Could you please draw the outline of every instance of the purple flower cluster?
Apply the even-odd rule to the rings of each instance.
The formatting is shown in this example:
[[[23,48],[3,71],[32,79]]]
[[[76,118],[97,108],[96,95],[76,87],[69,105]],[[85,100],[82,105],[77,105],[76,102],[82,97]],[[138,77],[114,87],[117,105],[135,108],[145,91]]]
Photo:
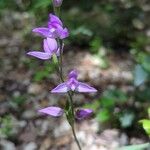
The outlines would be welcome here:
[[[73,91],[73,92],[75,91],[87,93],[96,92],[98,91],[94,88],[84,83],[78,81],[77,78],[77,72],[76,70],[72,70],[69,74],[68,76],[68,80],[65,82],[60,84],[52,90],[51,89],[51,93],[65,93],[69,91]],[[47,114],[51,116],[56,117],[62,116],[64,112],[63,109],[62,109],[58,107],[50,106],[52,107],[48,107],[40,110],[38,111],[46,114]],[[93,110],[89,109],[78,109],[75,114],[75,116],[78,120],[82,120],[88,118],[93,112]]]
[[[55,55],[58,57],[60,56],[62,51],[63,51],[63,46],[59,43],[58,45],[58,40],[61,40],[67,38],[69,35],[68,29],[65,27],[64,26],[61,20],[55,15],[51,14],[50,13],[47,27],[40,27],[33,29],[33,32],[36,33],[41,36],[44,37],[43,42],[43,51],[36,51],[32,50],[27,53],[29,55],[35,57],[39,59],[46,60],[51,59],[52,56]],[[68,76],[68,80],[60,84],[52,90],[51,89],[51,93],[66,93],[70,91],[74,92],[89,93],[96,92],[98,91],[94,88],[85,83],[81,82],[78,81],[77,78],[78,75],[76,70],[71,70]],[[54,117],[58,117],[63,115],[64,111],[62,108],[53,106],[48,107],[40,110],[38,111],[45,114],[47,114]],[[75,113],[75,117],[80,120],[90,117],[93,112],[91,109],[78,109]],[[53,3],[54,7],[60,7],[61,3],[62,5],[62,0],[53,0]]]
[[[33,33],[34,32],[44,37],[49,38],[57,38],[64,39],[69,36],[69,33],[67,28],[65,26],[63,29],[63,25],[62,21],[55,15],[51,14],[49,15],[48,26],[46,27],[40,27],[33,29]]]

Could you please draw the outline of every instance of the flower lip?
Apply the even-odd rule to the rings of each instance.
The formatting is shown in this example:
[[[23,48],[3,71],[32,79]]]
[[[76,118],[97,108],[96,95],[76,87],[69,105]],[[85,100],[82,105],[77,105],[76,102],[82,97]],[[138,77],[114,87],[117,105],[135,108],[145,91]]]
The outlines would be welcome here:
[[[73,92],[78,86],[78,81],[76,79],[72,78],[71,78],[67,81],[66,85],[67,83],[68,88],[70,88]]]

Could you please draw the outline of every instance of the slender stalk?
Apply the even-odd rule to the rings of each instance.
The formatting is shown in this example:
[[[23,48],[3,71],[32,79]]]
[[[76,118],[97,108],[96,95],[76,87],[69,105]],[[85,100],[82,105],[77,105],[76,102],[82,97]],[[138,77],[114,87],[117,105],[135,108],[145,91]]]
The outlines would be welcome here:
[[[73,94],[71,92],[67,92],[68,98],[71,108],[71,112],[73,120],[72,123],[69,123],[71,127],[72,131],[75,141],[76,142],[79,149],[80,150],[82,150],[79,142],[76,135],[74,127],[74,121],[75,117],[74,113],[73,98]],[[64,83],[63,73],[62,64],[62,60],[63,46],[63,41],[59,39],[57,39],[58,44],[60,49],[60,57],[58,59],[58,67],[59,75],[62,83],[63,81]],[[59,17],[60,15],[60,8],[57,10],[53,5],[54,13],[57,14]],[[68,123],[69,121],[67,117]]]
[[[73,98],[73,93],[71,92],[67,92],[68,98],[71,108],[71,112],[73,120],[72,123],[68,123],[70,124],[74,138],[77,145],[79,149],[80,150],[82,150],[79,142],[76,135],[74,127],[74,121],[75,117],[74,113]],[[62,69],[62,55],[63,45],[62,44],[63,42],[59,40],[58,41],[60,49],[60,58],[58,59],[59,73],[61,81],[64,82],[63,74]],[[67,121],[69,122],[69,120]]]
[[[60,76],[63,83],[64,81],[63,75],[62,64],[62,60],[63,46],[63,41],[61,40],[57,40],[59,41],[60,53],[60,63],[59,61],[60,65],[59,63],[60,69]]]
[[[76,136],[75,132],[74,125],[71,126],[73,134],[73,135],[79,149],[80,150],[82,150],[79,142]]]

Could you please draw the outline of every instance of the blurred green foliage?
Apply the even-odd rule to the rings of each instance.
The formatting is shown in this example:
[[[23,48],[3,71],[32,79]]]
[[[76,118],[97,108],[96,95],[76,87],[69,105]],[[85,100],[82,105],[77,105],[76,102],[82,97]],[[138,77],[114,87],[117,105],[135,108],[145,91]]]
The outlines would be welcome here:
[[[150,143],[146,143],[142,144],[140,144],[125,146],[118,149],[119,150],[149,150],[150,146]],[[149,137],[150,137],[150,120],[148,119],[143,119],[138,122],[141,123],[143,127],[143,128]],[[150,108],[148,108],[148,115],[150,118]]]
[[[13,96],[10,102],[10,105],[14,108],[16,109],[17,107],[18,111],[22,111],[22,109],[23,111],[22,106],[24,106],[28,98],[27,99],[27,95],[23,94],[25,95],[21,95]]]
[[[0,117],[0,138],[4,137],[8,137],[11,136],[12,132],[12,126],[13,128],[12,123],[12,119],[10,115],[6,115],[2,117]]]
[[[147,113],[148,111],[148,115],[149,119],[143,119],[138,122],[141,123],[143,127],[143,128],[149,137],[150,137],[150,109],[149,107]]]
[[[131,126],[135,118],[135,114],[134,110],[128,109],[120,110],[119,106],[121,106],[127,103],[127,101],[129,98],[127,94],[121,90],[116,88],[113,89],[108,89],[105,91],[104,92],[101,98],[95,101],[91,104],[85,104],[85,106],[84,107],[93,109],[95,111],[96,117],[97,120],[102,123],[109,122],[114,122],[114,124],[116,124],[116,120],[121,127],[126,128]],[[118,111],[115,110],[118,109]]]
[[[148,135],[149,137],[150,135],[150,120],[146,119],[142,119],[144,120],[140,120],[140,124],[141,122],[143,126],[143,128]]]
[[[56,63],[55,65],[53,61],[49,62],[46,61],[41,64],[40,64],[34,59],[29,59],[25,61],[24,64],[30,69],[35,68],[35,70],[33,76],[33,80],[37,82],[43,81],[42,80],[47,78],[47,80],[50,76],[50,74],[54,72],[56,67]]]
[[[118,150],[148,150],[148,149],[150,146],[150,144],[149,143],[145,143],[143,144],[139,144],[127,146],[125,146],[121,148],[117,149]]]
[[[42,81],[44,79],[49,77],[51,73],[53,73],[55,70],[55,66],[52,62],[51,65],[49,62],[45,62],[42,68],[39,68],[35,73],[33,77],[33,80],[39,82],[37,81]]]

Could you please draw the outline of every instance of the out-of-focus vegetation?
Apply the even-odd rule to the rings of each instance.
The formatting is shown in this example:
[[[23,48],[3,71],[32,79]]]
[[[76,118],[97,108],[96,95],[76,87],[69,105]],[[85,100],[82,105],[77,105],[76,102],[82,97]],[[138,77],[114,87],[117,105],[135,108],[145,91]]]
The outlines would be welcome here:
[[[118,149],[119,150],[142,150],[149,149],[150,145],[150,143],[146,143],[144,144],[138,144],[134,145],[126,146],[123,147]],[[143,127],[143,128],[149,137],[150,137],[150,120],[148,119],[143,119],[138,122],[141,123]],[[150,119],[150,108],[148,108],[148,115]]]
[[[150,7],[149,0],[99,0],[64,0],[62,8],[62,17],[65,23],[68,27],[70,31],[70,35],[65,44],[82,48],[88,48],[93,55],[101,61],[100,65],[101,69],[105,69],[109,68],[109,60],[108,56],[114,53],[121,55],[124,53],[128,53],[134,63],[133,74],[133,80],[130,84],[133,90],[130,92],[124,92],[118,85],[114,85],[113,88],[107,88],[103,93],[101,97],[97,99],[91,104],[85,104],[85,107],[90,107],[95,110],[95,116],[100,123],[112,122],[112,126],[127,129],[138,125],[138,120],[142,119],[147,114],[146,111],[150,103],[150,27],[149,29],[150,21],[149,17]],[[0,0],[0,16],[2,19],[4,11],[12,11],[27,12],[34,17],[36,21],[35,26],[45,25],[48,18],[47,14],[52,10],[51,0]],[[48,63],[44,63],[38,68],[38,63],[33,59],[25,60],[24,64],[29,68],[36,68],[33,80],[37,81],[41,81],[49,76],[54,70],[54,65],[49,65]],[[8,122],[8,116],[1,119],[2,124],[7,129],[0,132],[9,136],[10,134],[11,123]],[[25,101],[24,97],[14,97],[12,103],[18,106],[22,105]],[[25,38],[29,41],[28,36],[30,31],[26,26]],[[143,120],[143,124],[150,126],[149,120]],[[149,130],[145,132],[149,132]]]
[[[146,143],[144,144],[140,144],[128,146],[123,147],[118,149],[119,150],[143,150],[148,149],[150,145],[148,144],[150,143]]]
[[[0,118],[0,138],[5,137],[7,138],[8,137],[12,135],[12,130],[13,126],[12,123],[12,119],[10,115],[5,115],[5,116]]]
[[[150,119],[149,121],[150,117],[150,108],[148,108],[148,115],[149,119],[143,119],[138,122],[141,123],[145,131],[150,138]]]

